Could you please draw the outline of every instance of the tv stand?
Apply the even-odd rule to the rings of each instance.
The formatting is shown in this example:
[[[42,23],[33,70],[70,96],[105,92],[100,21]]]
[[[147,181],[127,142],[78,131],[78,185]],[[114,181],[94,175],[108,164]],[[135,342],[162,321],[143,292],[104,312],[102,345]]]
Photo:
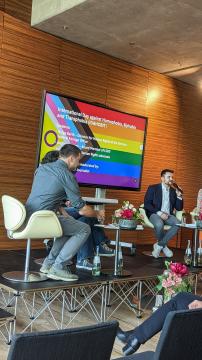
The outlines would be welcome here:
[[[96,188],[95,193],[95,197],[81,197],[89,204],[91,204],[97,206],[108,204],[118,204],[118,200],[116,199],[109,199],[105,197],[106,195],[106,189],[98,188]]]
[[[103,209],[105,205],[110,204],[118,204],[118,199],[109,199],[105,197],[106,195],[106,189],[98,188],[96,188],[95,193],[95,197],[81,197],[87,202],[85,203],[94,205],[95,210],[99,210]],[[123,248],[124,247],[130,248],[130,251],[131,255],[135,255],[136,251],[136,245],[133,243],[121,242],[120,240],[120,244]],[[110,240],[110,244],[115,245],[116,245],[116,241],[114,240]]]
[[[100,197],[82,197],[82,199],[86,201],[89,204],[97,205],[108,204],[117,204],[118,202],[118,200],[116,199],[98,198]]]

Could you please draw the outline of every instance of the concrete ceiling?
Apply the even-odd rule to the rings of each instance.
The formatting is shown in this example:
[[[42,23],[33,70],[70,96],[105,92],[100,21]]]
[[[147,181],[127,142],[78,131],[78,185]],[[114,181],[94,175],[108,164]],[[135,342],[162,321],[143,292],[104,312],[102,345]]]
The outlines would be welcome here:
[[[101,52],[140,66],[174,77],[191,84],[202,87],[202,0],[33,0],[32,15],[32,26],[49,33]]]

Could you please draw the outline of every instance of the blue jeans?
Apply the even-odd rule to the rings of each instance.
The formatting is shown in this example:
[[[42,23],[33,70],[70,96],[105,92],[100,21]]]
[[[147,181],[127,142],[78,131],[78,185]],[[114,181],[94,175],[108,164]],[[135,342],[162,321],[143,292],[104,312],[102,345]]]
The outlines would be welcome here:
[[[156,214],[152,214],[149,218],[149,220],[154,226],[155,233],[158,243],[159,246],[165,247],[170,239],[176,235],[179,229],[179,227],[175,225],[178,224],[180,222],[174,215],[170,215],[167,220],[163,220],[160,216]],[[164,225],[170,225],[171,227],[169,230],[165,231],[164,230]]]
[[[89,225],[91,229],[91,232],[86,241],[79,249],[77,253],[77,263],[85,259],[90,258],[94,256],[94,252],[97,246],[98,246],[102,243],[104,243],[108,240],[103,229],[104,228],[94,226],[94,225],[99,223],[96,217],[91,217],[81,216],[76,209],[69,207],[71,208],[65,208],[65,211],[71,216],[80,221]]]
[[[84,244],[88,239],[90,232],[90,227],[86,224],[82,224],[78,221],[73,218],[74,217],[69,217],[59,216],[58,219],[61,225],[63,232],[62,236],[54,241],[53,245],[49,254],[45,260],[45,264],[53,265],[56,269],[64,269],[68,262],[74,255],[78,253],[80,247],[83,247]]]

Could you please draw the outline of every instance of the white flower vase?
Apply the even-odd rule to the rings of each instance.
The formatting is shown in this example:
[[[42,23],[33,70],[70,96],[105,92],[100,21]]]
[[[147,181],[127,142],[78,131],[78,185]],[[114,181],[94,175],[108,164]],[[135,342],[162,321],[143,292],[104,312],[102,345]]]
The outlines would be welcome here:
[[[120,228],[136,229],[137,225],[137,220],[133,219],[124,219],[120,218],[119,220],[119,224]]]
[[[197,220],[196,223],[196,227],[202,229],[202,220]]]

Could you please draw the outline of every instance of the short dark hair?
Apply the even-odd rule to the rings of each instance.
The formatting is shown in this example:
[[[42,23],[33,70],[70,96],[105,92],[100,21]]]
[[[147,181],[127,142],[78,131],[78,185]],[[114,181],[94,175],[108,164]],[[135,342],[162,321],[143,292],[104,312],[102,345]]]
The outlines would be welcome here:
[[[60,150],[60,156],[66,158],[72,155],[76,157],[80,155],[81,154],[81,150],[76,146],[72,144],[65,144]]]
[[[163,176],[168,172],[172,173],[173,175],[174,171],[170,169],[163,169],[161,172],[161,178]]]
[[[41,162],[41,164],[47,164],[45,163],[56,162],[54,161],[58,160],[59,156],[59,152],[60,151],[55,150],[47,152],[45,156],[43,158]]]

